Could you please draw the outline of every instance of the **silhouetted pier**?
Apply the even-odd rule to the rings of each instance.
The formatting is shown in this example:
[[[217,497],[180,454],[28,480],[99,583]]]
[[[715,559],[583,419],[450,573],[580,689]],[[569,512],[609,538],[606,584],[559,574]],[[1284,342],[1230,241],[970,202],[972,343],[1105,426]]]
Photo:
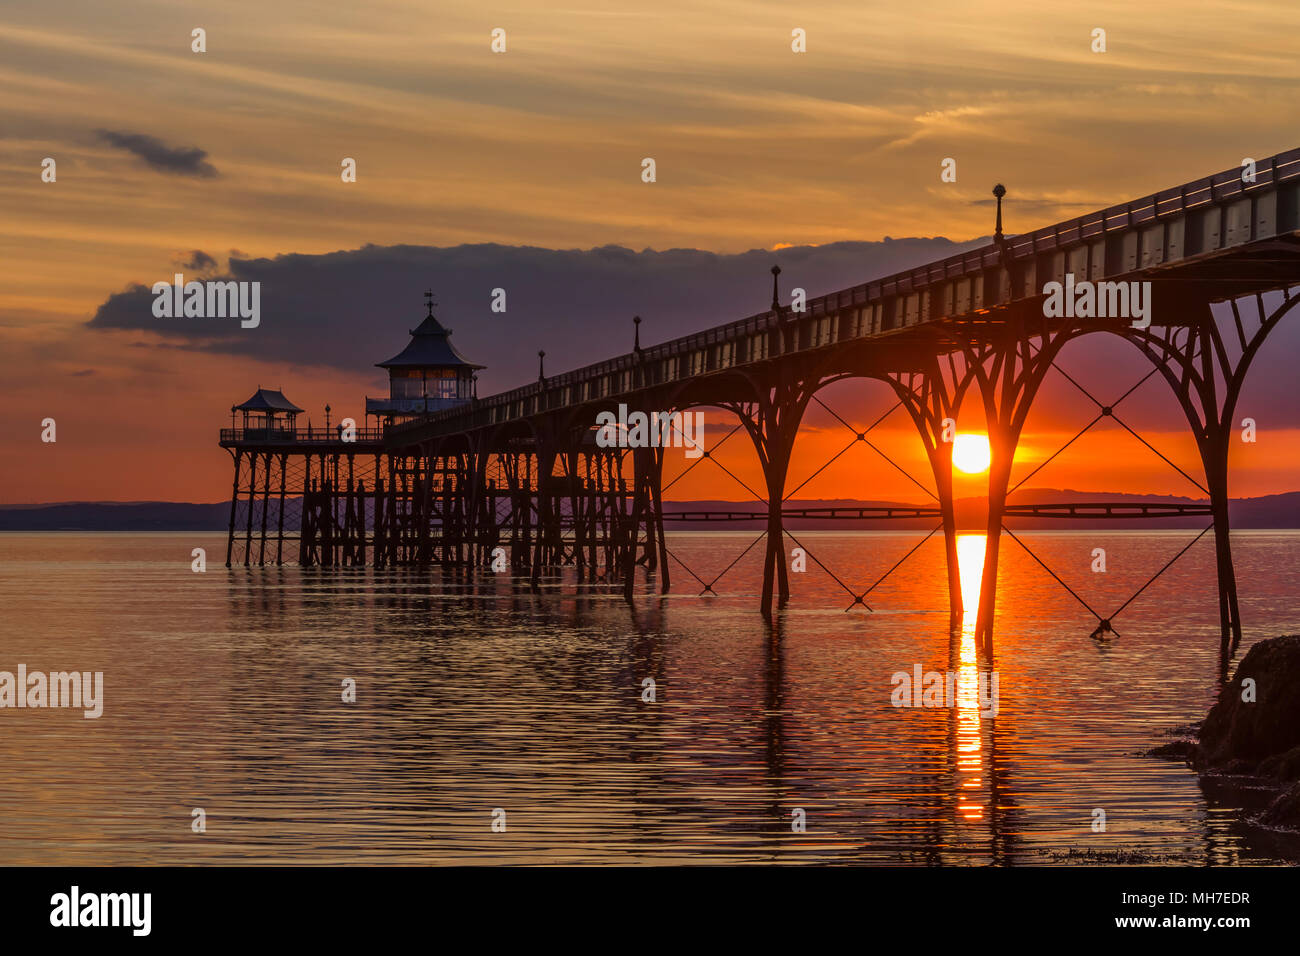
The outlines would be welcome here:
[[[285,560],[285,502],[301,501],[296,560],[305,565],[453,564],[488,568],[501,561],[536,582],[545,567],[574,565],[583,581],[620,581],[630,598],[638,573],[652,575],[665,593],[671,587],[665,522],[765,521],[763,613],[790,597],[784,522],[790,518],[933,518],[946,541],[950,609],[961,613],[952,482],[952,447],[943,434],[967,397],[983,404],[991,448],[986,551],[976,630],[983,642],[991,638],[1001,534],[1007,517],[1061,518],[1205,516],[1215,544],[1223,648],[1234,647],[1242,634],[1228,526],[1228,454],[1236,405],[1249,365],[1270,332],[1300,299],[1300,149],[1257,162],[1253,182],[1237,168],[1021,235],[1002,235],[1000,186],[995,239],[979,249],[809,300],[800,312],[780,303],[774,266],[772,307],[758,314],[650,347],[639,346],[639,320],[632,352],[550,377],[540,362],[537,382],[480,400],[471,364],[456,352],[431,305],[406,350],[389,362],[391,395],[366,401],[375,425],[352,432],[295,428],[296,405],[261,390],[241,407],[245,425],[221,432],[235,466],[227,563],[257,564]],[[1170,386],[1197,440],[1204,480],[1182,473],[1204,491],[1208,505],[1007,504],[1013,457],[1029,408],[1064,344],[1089,333],[1107,335],[1141,351]],[[887,382],[917,428],[931,467],[936,504],[924,508],[789,509],[784,501],[791,450],[806,410],[826,385],[850,378]],[[663,447],[603,448],[596,443],[597,416],[624,406],[649,413],[678,413],[707,405],[733,414],[763,465],[762,508],[670,513],[663,508]],[[1118,302],[1116,283],[1151,282],[1149,325],[1136,325],[1127,316],[1083,317],[1047,313],[1045,285],[1090,282]],[[1104,404],[1071,379],[1102,418],[1118,420],[1122,400]]]

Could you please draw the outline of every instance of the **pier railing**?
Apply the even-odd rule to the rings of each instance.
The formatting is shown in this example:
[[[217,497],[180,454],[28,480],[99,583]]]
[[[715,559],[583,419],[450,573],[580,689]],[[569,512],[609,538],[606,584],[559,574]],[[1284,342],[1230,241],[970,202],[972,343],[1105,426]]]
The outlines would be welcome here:
[[[330,428],[300,428],[292,429],[270,428],[226,428],[220,430],[220,443],[225,444],[258,444],[333,445],[343,441],[343,426],[337,426]],[[356,429],[353,440],[358,443],[381,442],[384,436],[383,429]]]

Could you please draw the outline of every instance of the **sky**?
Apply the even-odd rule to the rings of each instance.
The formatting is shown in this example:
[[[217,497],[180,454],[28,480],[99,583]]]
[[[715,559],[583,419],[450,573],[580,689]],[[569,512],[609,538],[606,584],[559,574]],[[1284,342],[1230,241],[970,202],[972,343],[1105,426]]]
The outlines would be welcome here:
[[[554,373],[627,349],[632,313],[645,315],[645,344],[762,310],[770,261],[815,295],[946,255],[992,231],[991,184],[1007,184],[1007,231],[1026,231],[1294,147],[1300,7],[1291,2],[1096,2],[1064,8],[1033,2],[823,3],[488,4],[457,9],[410,2],[113,3],[6,0],[0,16],[0,504],[68,500],[219,500],[228,493],[230,466],[215,433],[258,384],[280,386],[312,415],[356,413],[386,386],[374,363],[398,352],[423,313],[421,291],[432,286],[459,348],[484,366],[481,395],[531,381],[538,347]],[[1262,426],[1259,444],[1234,446],[1234,496],[1295,490],[1297,399],[1286,391],[1284,347],[1295,338],[1271,341],[1242,401]],[[200,335],[127,309],[145,288],[174,274],[266,276],[267,306],[260,328]],[[1035,485],[1196,495],[1196,488],[1111,424],[1045,467]],[[808,497],[916,497],[911,482],[859,445],[807,486]],[[1031,416],[1018,458],[1027,473],[1089,420],[1071,385],[1054,380]],[[1194,448],[1166,386],[1155,378],[1125,402],[1135,429],[1197,477]],[[1068,349],[1062,363],[1100,393],[1122,394],[1147,368],[1120,344]],[[846,429],[819,409],[801,435],[796,460],[810,472],[841,448]],[[865,425],[892,405],[882,386],[857,382],[826,397],[841,415]],[[877,444],[918,477],[927,467],[908,423],[891,415]],[[725,476],[701,467],[677,487],[685,497],[747,497]],[[729,463],[740,477],[757,481],[752,452],[741,447]],[[487,309],[492,287],[512,291],[504,319]],[[43,418],[57,419],[58,442],[40,442]],[[956,159],[957,182],[940,182],[943,159]],[[356,159],[356,183],[340,179],[343,158]],[[793,29],[805,30],[807,53],[791,52]],[[206,30],[206,53],[191,51],[193,29]],[[655,159],[656,182],[641,181],[643,158]],[[57,181],[41,181],[44,158],[56,160]],[[1092,52],[1094,28],[1106,30],[1106,52]],[[506,52],[490,50],[495,28],[505,30]]]

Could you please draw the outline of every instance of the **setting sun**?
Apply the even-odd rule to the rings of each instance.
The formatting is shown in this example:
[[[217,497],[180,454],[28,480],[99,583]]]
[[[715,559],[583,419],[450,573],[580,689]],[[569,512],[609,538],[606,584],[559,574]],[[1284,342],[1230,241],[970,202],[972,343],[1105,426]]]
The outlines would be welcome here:
[[[955,437],[952,460],[954,467],[963,473],[972,474],[982,473],[988,469],[991,458],[990,445],[986,435],[978,434],[962,434]]]

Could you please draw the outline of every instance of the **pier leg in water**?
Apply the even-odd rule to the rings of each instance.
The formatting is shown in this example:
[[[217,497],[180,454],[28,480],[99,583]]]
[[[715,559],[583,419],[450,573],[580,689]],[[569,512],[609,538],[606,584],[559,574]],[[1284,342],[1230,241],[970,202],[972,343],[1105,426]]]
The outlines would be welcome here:
[[[988,508],[985,551],[975,635],[986,654],[991,656],[999,554],[1003,520],[1017,444],[1034,398],[1061,348],[1081,330],[1076,325],[1048,326],[1038,302],[1029,302],[1012,311],[999,335],[980,343],[966,346],[966,356],[983,401],[991,455],[988,482]]]
[[[911,417],[924,445],[935,482],[943,525],[951,623],[955,624],[962,619],[964,608],[957,540],[952,464],[956,417],[963,396],[974,379],[974,372],[966,354],[951,353],[941,362],[934,357],[917,370],[889,375],[888,380]]]
[[[763,471],[767,497],[767,522],[763,582],[759,608],[765,617],[771,617],[775,592],[779,606],[785,606],[790,595],[782,516],[784,492],[792,450],[802,416],[815,391],[815,376],[812,384],[782,382],[774,387],[759,386],[759,402],[742,405],[723,405],[737,414],[753,441]]]
[[[1231,311],[1232,327],[1229,337],[1236,339],[1235,350],[1229,347],[1210,302],[1193,296],[1158,289],[1152,303],[1154,318],[1149,328],[1124,330],[1122,334],[1137,345],[1158,368],[1176,395],[1196,438],[1206,478],[1205,490],[1211,502],[1216,553],[1221,633],[1221,660],[1223,667],[1240,642],[1242,633],[1235,574],[1231,552],[1228,504],[1228,448],[1236,431],[1235,408],[1250,365],[1269,333],[1300,301],[1300,295],[1282,293],[1277,305],[1270,309],[1262,294],[1229,300],[1222,306]],[[1242,304],[1257,314],[1243,322]]]

